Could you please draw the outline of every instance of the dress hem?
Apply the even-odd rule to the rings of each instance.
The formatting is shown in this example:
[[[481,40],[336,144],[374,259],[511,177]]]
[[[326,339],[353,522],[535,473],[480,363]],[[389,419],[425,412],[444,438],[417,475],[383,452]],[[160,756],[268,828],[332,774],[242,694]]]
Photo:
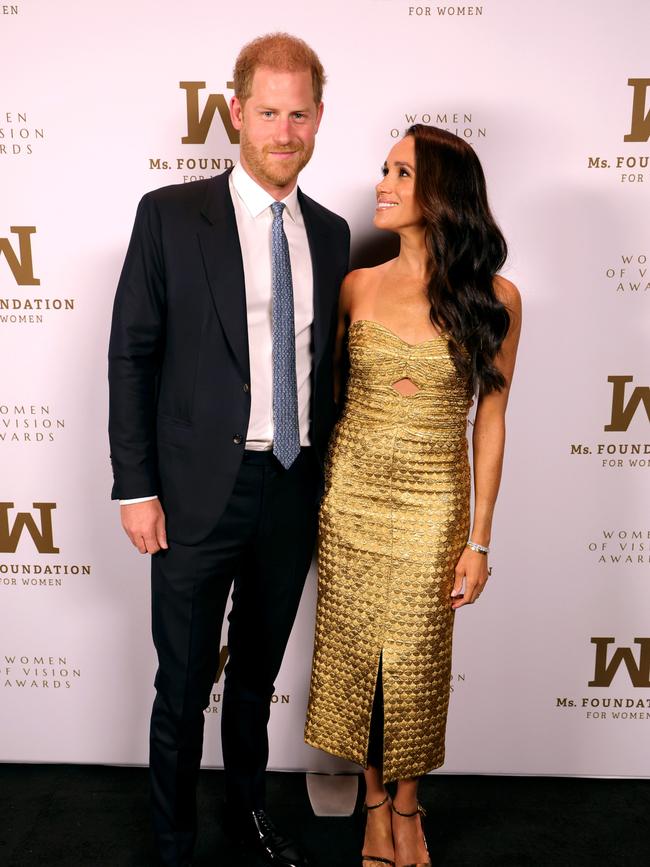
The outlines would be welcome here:
[[[389,773],[383,776],[384,783],[394,782],[403,779],[408,779],[423,776],[441,767],[444,763],[445,758],[443,754],[442,760],[429,764],[419,765],[414,768],[407,768],[406,770],[396,769]],[[341,751],[337,751],[323,746],[305,736],[304,740],[307,745],[313,748],[340,759],[352,762],[364,770],[369,766],[364,763],[368,757],[364,756],[354,755]]]

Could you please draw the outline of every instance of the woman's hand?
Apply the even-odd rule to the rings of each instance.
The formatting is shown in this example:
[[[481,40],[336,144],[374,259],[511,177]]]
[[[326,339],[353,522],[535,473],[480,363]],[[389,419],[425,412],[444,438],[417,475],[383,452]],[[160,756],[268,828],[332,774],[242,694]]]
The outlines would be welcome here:
[[[466,547],[460,557],[455,569],[455,583],[451,593],[452,601],[451,606],[453,610],[465,605],[474,603],[479,597],[484,588],[488,578],[488,569],[487,556]],[[464,594],[462,589],[464,580]]]

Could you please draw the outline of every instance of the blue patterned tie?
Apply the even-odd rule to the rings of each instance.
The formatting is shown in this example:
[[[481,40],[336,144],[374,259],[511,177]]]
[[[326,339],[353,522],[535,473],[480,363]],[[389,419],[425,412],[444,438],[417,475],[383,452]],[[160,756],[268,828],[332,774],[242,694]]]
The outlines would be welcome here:
[[[294,311],[291,267],[288,244],[283,225],[284,203],[274,202],[271,206],[273,214],[272,233],[272,338],[273,360],[273,420],[274,426],[273,453],[285,468],[289,468],[300,452],[300,443],[296,373]]]

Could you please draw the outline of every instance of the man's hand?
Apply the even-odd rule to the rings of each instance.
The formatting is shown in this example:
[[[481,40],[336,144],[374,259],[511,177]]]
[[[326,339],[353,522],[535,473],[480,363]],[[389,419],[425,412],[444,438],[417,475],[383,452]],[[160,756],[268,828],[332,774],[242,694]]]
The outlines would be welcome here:
[[[165,526],[165,515],[158,499],[133,504],[123,505],[120,508],[122,526],[133,544],[142,554],[156,554],[160,549],[168,549]]]

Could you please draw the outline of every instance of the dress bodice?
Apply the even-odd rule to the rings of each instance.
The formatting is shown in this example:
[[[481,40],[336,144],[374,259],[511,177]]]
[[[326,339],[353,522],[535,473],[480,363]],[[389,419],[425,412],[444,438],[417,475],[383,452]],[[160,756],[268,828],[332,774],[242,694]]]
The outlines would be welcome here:
[[[448,436],[453,430],[465,436],[468,411],[472,401],[467,385],[458,372],[450,355],[447,336],[443,334],[416,344],[408,343],[384,326],[372,320],[358,319],[350,325],[348,336],[350,371],[344,417],[354,415],[356,420],[374,428],[405,427],[414,433],[430,436],[437,431],[444,431]],[[401,394],[393,384],[407,377],[419,388],[414,394]]]

